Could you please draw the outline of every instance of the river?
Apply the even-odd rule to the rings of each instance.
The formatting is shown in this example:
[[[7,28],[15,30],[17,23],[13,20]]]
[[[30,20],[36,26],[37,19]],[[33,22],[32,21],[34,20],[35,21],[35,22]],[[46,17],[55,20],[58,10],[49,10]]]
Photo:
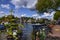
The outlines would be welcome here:
[[[24,23],[25,28],[23,28],[23,40],[32,40],[31,35],[31,34],[33,30],[33,29],[32,25],[29,23]]]

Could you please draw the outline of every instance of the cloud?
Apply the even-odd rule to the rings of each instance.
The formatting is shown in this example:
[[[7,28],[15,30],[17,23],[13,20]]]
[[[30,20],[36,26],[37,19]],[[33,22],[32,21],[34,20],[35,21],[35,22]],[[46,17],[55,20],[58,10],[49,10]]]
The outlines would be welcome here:
[[[55,12],[54,10],[53,12],[49,13],[43,13],[45,14],[40,17],[42,18],[53,19]]]
[[[33,14],[32,17],[37,17],[39,15],[37,14]]]
[[[36,3],[37,3],[37,0],[12,0],[11,2],[14,6],[15,4],[15,8],[21,8],[19,7],[30,8],[34,8]]]
[[[40,16],[36,17],[39,18],[43,18]]]
[[[0,17],[4,16],[5,14],[4,15],[5,12],[4,11],[0,11]]]
[[[36,3],[37,3],[37,0],[28,0],[27,8],[34,8]]]
[[[1,7],[4,8],[9,9],[10,7],[9,6],[11,5],[7,4],[1,4]]]
[[[22,14],[21,17],[25,17],[26,15],[27,14]]]
[[[37,14],[33,14],[32,17],[37,18],[43,18],[49,16],[49,14],[47,13],[45,13],[41,15]]]
[[[41,18],[41,16],[40,15],[36,13],[37,14],[33,14],[32,17],[36,19]]]
[[[50,14],[51,13],[47,13],[45,11],[43,16],[49,16]]]
[[[22,7],[22,3],[21,0],[11,0],[11,2],[14,6],[15,4],[15,8],[19,8],[21,4]]]
[[[0,14],[4,14],[4,12],[2,11],[0,11]]]
[[[41,15],[35,14],[34,14],[31,16],[37,19],[40,18],[52,19],[52,21],[55,13],[55,11],[54,11],[50,13],[43,12],[45,13]]]

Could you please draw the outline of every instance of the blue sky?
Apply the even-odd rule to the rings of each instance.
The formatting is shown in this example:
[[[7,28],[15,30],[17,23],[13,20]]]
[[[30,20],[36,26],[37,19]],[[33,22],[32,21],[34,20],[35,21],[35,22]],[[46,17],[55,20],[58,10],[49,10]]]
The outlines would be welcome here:
[[[14,12],[13,15],[18,17],[25,16],[30,17],[43,18],[50,18],[48,19],[52,18],[55,12],[48,13],[44,12],[43,14],[38,15],[36,10],[33,10],[33,11],[29,9],[35,9],[35,5],[37,2],[37,0],[0,0],[0,17],[5,15],[9,15],[10,13],[9,12],[12,8]]]
[[[32,8],[35,7],[35,5],[37,1],[36,0],[31,0],[30,2],[29,0],[26,1],[24,0],[22,1],[22,0],[0,0],[0,16],[4,15],[5,14],[7,15],[9,14],[9,10],[13,9],[14,10],[14,13],[13,14],[16,16],[20,17],[22,15],[30,17],[37,12],[36,11],[32,11],[29,8]],[[25,4],[24,2],[26,2],[27,4],[26,4],[26,6],[24,6]],[[32,2],[32,5],[31,5]],[[28,2],[28,3],[27,3]]]

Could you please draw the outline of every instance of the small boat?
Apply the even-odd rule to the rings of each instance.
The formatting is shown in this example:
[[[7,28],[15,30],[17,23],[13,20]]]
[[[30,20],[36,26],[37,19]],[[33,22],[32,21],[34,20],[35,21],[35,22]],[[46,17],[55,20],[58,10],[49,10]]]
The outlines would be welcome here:
[[[0,23],[0,30],[4,30],[5,29],[4,25],[1,25]]]

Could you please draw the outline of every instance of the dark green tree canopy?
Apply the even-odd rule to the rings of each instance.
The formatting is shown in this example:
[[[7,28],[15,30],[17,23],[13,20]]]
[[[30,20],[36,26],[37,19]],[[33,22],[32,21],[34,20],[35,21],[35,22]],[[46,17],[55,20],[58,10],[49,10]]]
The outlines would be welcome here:
[[[54,19],[57,20],[60,18],[60,11],[56,11],[56,13],[54,15]]]
[[[38,0],[37,5],[36,3],[36,8],[39,12],[43,12],[49,10],[47,9],[52,9],[57,10],[57,9],[60,5],[60,0]]]

